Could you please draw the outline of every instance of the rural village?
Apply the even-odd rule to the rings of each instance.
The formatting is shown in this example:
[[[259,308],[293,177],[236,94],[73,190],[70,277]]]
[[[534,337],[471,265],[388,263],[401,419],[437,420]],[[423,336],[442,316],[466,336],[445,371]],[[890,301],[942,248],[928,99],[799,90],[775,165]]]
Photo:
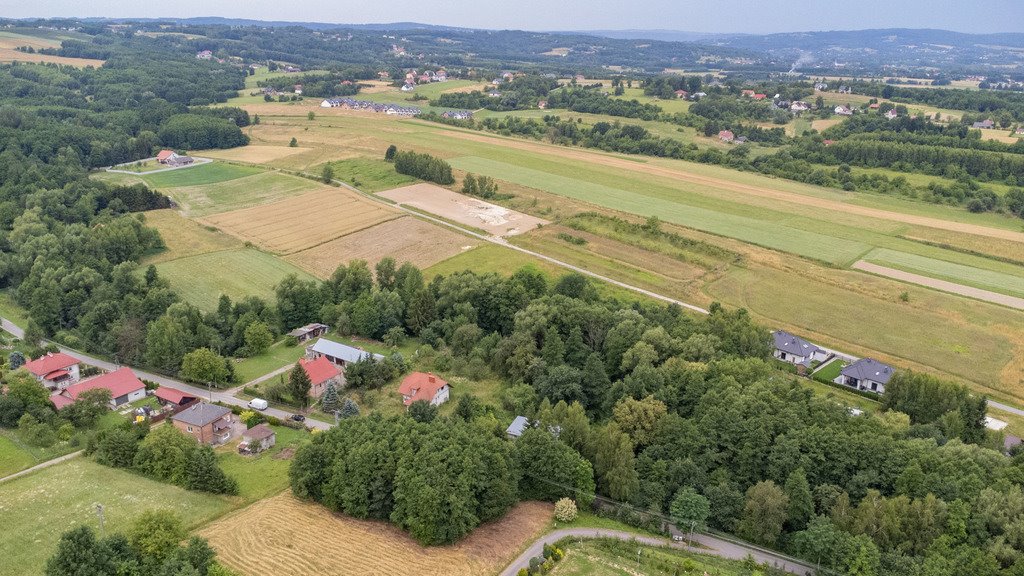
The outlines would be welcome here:
[[[64,18],[0,21],[0,516],[0,576],[351,574],[621,576],[942,575],[1019,576],[1024,570],[1024,148],[1024,35],[910,30],[715,36],[713,41],[420,26]]]

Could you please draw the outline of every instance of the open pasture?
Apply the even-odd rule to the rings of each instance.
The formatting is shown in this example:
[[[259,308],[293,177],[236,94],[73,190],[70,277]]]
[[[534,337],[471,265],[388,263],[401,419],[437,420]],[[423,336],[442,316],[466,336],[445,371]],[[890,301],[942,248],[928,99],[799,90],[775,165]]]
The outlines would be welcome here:
[[[397,211],[342,188],[324,187],[318,190],[276,202],[209,216],[201,221],[218,228],[242,240],[277,253],[287,254],[313,247],[328,241],[369,227],[397,216]]]
[[[201,217],[222,212],[232,211],[272,202],[316,190],[323,185],[307,179],[271,171],[260,171],[252,175],[219,182],[171,188],[165,191],[179,206],[186,215],[194,217]]]
[[[960,284],[1011,295],[1024,296],[1024,268],[1011,264],[1004,264],[1005,271],[1000,272],[962,265],[917,255],[881,248],[871,251],[863,257],[865,261]]]
[[[528,502],[519,504],[500,520],[480,527],[459,543],[448,546],[424,548],[393,526],[380,522],[361,520],[334,514],[321,505],[298,501],[289,492],[256,503],[249,507],[215,522],[200,531],[200,535],[209,539],[221,562],[246,576],[297,576],[311,574],[334,576],[357,574],[415,574],[419,576],[476,576],[496,573],[517,555],[521,547],[538,535],[550,522],[552,507],[547,504]]]
[[[385,257],[390,256],[400,263],[409,262],[420,268],[426,268],[479,245],[481,241],[457,233],[447,228],[426,222],[411,216],[403,216],[335,239],[312,248],[291,254],[284,259],[320,278],[328,278],[339,265],[354,259],[366,260],[371,267]]]
[[[67,39],[89,38],[88,36],[69,32],[31,29],[0,30],[0,62],[54,63],[78,67],[84,67],[89,66],[98,67],[103,65],[104,61],[96,59],[76,58],[22,52],[15,49],[19,47],[30,47],[37,50],[45,48],[59,48],[62,40]]]
[[[170,509],[175,511],[189,528],[194,528],[234,507],[230,499],[187,490],[118,469],[106,467],[80,457],[4,483],[0,489],[0,516],[3,520],[3,528],[0,532],[0,549],[4,554],[0,567],[0,576],[17,576],[43,573],[46,560],[53,552],[61,533],[78,525],[85,524],[97,528],[95,504],[100,503],[104,506],[105,528],[108,534],[124,529],[142,512],[153,509]]]
[[[330,162],[334,179],[345,182],[365,192],[371,193],[394,188],[416,182],[416,178],[397,173],[392,164],[381,159],[375,159],[363,157],[357,157]],[[312,170],[313,173],[322,173],[322,167],[317,167]]]
[[[215,162],[195,165],[190,167],[147,175],[143,178],[150,187],[158,189],[177,187],[187,187],[218,183],[262,173],[263,169],[223,163]]]
[[[161,251],[147,257],[144,263],[151,264],[223,250],[241,248],[242,244],[236,239],[222,232],[212,230],[190,219],[184,217],[172,208],[145,212],[145,223],[159,231],[166,247]]]
[[[163,262],[156,264],[159,274],[170,281],[171,287],[185,300],[205,310],[215,310],[220,295],[225,294],[235,300],[251,295],[274,301],[274,287],[289,274],[295,274],[304,279],[310,278],[306,273],[292,265],[270,254],[251,248],[241,248],[207,253]]]
[[[515,211],[469,196],[457,193],[432,184],[421,183],[383,192],[378,195],[398,203],[431,213],[456,222],[482,229],[495,236],[509,236],[524,233],[548,222],[542,219]]]

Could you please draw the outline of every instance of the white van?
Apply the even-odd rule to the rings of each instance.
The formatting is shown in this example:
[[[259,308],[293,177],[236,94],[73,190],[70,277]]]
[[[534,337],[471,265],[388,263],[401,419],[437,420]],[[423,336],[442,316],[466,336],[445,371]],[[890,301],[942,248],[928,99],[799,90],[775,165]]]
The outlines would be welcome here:
[[[268,403],[266,400],[258,398],[254,398],[248,402],[248,407],[261,411],[267,409]]]

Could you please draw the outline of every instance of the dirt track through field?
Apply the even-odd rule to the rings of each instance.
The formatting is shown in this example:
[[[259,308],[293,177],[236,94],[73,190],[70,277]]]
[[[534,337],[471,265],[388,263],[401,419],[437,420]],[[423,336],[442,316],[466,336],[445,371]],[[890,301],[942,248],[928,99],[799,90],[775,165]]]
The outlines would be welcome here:
[[[928,287],[976,299],[990,302],[1013,308],[1024,310],[1024,299],[933,278],[903,271],[863,261],[858,261],[852,265],[852,268],[898,280]]]
[[[685,181],[728,191],[741,193],[823,209],[922,226],[1019,242],[1024,243],[1024,233],[996,228],[908,214],[850,204],[807,195],[770,189],[713,177],[697,175],[683,170],[642,163],[597,153],[565,147],[463,132],[452,130],[445,133],[450,136],[477,142],[493,144],[525,151],[596,163],[604,166]]]

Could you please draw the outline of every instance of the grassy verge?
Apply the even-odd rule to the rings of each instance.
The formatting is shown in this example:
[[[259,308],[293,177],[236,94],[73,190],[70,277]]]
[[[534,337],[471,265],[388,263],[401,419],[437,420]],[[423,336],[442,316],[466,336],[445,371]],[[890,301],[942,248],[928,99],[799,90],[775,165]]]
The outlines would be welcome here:
[[[273,426],[276,436],[276,442],[274,446],[258,455],[246,456],[238,454],[237,449],[239,441],[234,441],[217,449],[217,458],[221,468],[239,483],[239,496],[248,503],[265,498],[280,492],[289,486],[288,471],[292,455],[299,446],[308,441],[310,434],[304,430],[298,430],[282,426]]]

